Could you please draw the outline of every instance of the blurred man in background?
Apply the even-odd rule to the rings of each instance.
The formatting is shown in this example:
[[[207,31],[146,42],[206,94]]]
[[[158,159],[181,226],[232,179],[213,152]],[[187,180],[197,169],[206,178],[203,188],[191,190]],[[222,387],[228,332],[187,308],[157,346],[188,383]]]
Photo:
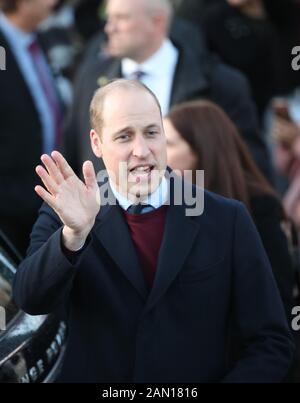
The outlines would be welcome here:
[[[0,0],[0,45],[6,49],[6,70],[0,72],[0,85],[2,97],[0,104],[0,195],[0,228],[9,238],[21,253],[24,253],[29,241],[29,234],[36,217],[40,202],[34,193],[34,186],[38,179],[31,168],[38,162],[41,152],[50,152],[59,144],[61,126],[62,110],[60,101],[50,69],[37,37],[34,33],[40,23],[49,15],[58,0]]]
[[[97,170],[102,167],[91,153],[89,145],[88,133],[90,129],[89,116],[89,104],[96,89],[107,83],[111,79],[121,77],[140,80],[156,94],[161,105],[163,114],[167,113],[170,106],[195,98],[208,98],[214,101],[224,109],[236,124],[251,150],[256,160],[266,175],[270,174],[266,149],[263,139],[259,136],[257,114],[250,95],[247,81],[239,72],[219,62],[207,52],[197,29],[187,23],[183,25],[174,20],[170,35],[169,31],[172,21],[172,8],[169,0],[156,0],[151,2],[144,0],[108,0],[106,7],[107,21],[105,29],[108,41],[103,42],[103,34],[93,42],[87,60],[83,60],[75,81],[74,102],[69,118],[65,138],[64,154],[78,174],[84,159],[92,159]]]

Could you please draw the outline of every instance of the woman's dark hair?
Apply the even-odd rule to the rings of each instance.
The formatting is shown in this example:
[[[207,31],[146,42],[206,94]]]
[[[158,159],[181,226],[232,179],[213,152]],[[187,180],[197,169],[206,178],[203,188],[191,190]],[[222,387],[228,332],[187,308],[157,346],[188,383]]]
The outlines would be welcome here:
[[[223,110],[215,104],[209,101],[197,101],[187,102],[174,107],[167,116],[175,128],[184,140],[188,143],[195,154],[198,162],[194,169],[205,170],[205,188],[226,197],[237,199],[243,202],[250,208],[250,197],[256,195],[268,193],[275,195],[274,191],[257,167],[239,134],[237,129],[233,123]]]
[[[18,4],[21,0],[0,0],[0,10],[5,13],[10,13],[16,11]]]

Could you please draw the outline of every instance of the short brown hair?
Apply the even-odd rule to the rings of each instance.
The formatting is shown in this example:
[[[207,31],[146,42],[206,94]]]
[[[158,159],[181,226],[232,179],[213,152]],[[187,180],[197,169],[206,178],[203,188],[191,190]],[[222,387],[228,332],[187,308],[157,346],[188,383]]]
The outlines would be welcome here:
[[[111,81],[97,90],[94,95],[90,104],[90,120],[91,128],[95,130],[101,138],[101,133],[103,126],[103,105],[106,97],[109,93],[115,89],[120,88],[129,90],[132,89],[136,89],[144,91],[150,94],[153,98],[157,105],[159,109],[160,115],[162,117],[161,107],[157,98],[153,92],[149,88],[139,81],[135,80],[121,79],[116,79]]]
[[[16,11],[19,3],[20,3],[21,0],[0,0],[0,10],[5,13],[10,13]]]

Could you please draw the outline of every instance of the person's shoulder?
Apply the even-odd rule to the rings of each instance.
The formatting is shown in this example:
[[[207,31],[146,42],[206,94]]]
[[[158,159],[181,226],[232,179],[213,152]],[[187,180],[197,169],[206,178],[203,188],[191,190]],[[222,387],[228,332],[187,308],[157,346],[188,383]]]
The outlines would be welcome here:
[[[237,200],[232,199],[228,198],[207,190],[200,188],[193,184],[193,194],[198,197],[202,197],[203,203],[203,214],[209,218],[221,222],[227,219],[232,219],[236,214],[237,210],[241,209],[245,209],[244,204]]]
[[[205,205],[209,208],[224,211],[233,211],[243,206],[243,203],[242,203],[237,200],[228,198],[207,190],[204,190],[204,199]]]
[[[180,189],[180,193],[183,192],[183,198],[184,200],[188,199],[189,194],[194,200],[201,198],[204,202],[209,208],[220,208],[233,209],[244,204],[234,199],[228,198],[221,195],[208,190],[201,183],[201,181],[196,184],[178,175],[178,172],[168,167],[167,169],[168,175],[167,177],[170,182],[170,188],[173,194]]]
[[[249,216],[246,206],[242,203],[236,200],[227,198],[207,190],[197,188],[198,194],[194,188],[194,193],[197,198],[198,205],[194,204],[192,207],[195,210],[191,210],[191,206],[188,207],[187,219],[191,219],[196,224],[204,231],[214,236],[218,239],[233,233],[234,229],[239,218]]]
[[[167,170],[169,174],[168,179],[170,183],[171,199],[175,205],[180,201],[182,201],[185,208],[189,210],[192,213],[187,215],[195,217],[195,219],[207,219],[212,222],[213,221],[221,222],[228,218],[231,220],[238,209],[243,209],[244,207],[243,203],[233,199],[227,198],[206,189],[201,182],[193,183],[187,179],[183,179],[177,172],[168,168]]]
[[[248,81],[245,75],[239,70],[223,62],[216,55],[212,55],[214,63],[212,63],[213,67],[212,74],[212,82],[227,89],[231,92],[235,89],[238,91],[245,90],[249,91],[249,86]]]
[[[196,25],[189,21],[183,19],[179,17],[175,17],[172,22],[169,35],[169,39],[174,43],[176,47],[181,49],[184,51],[193,50],[195,58],[200,54],[200,55],[205,51],[207,51],[207,47],[205,41],[204,33],[201,27]]]

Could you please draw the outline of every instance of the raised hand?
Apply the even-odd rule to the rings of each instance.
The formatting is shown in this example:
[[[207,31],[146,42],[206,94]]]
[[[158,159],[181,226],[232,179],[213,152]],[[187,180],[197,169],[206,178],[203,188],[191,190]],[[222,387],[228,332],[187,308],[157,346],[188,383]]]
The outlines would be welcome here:
[[[59,152],[55,151],[51,153],[51,157],[45,154],[41,156],[41,160],[46,167],[40,165],[35,168],[45,187],[37,186],[35,188],[36,193],[57,213],[64,225],[63,232],[63,241],[66,247],[71,250],[75,250],[81,247],[94,224],[96,216],[100,208],[100,201],[99,190],[93,165],[90,161],[86,161],[83,165],[82,171],[83,171],[84,182],[78,178],[63,156]]]
[[[291,148],[294,142],[300,135],[300,129],[298,125],[292,121],[288,121],[280,117],[275,116],[273,120],[271,135],[272,139],[275,143],[283,146],[287,149]]]

